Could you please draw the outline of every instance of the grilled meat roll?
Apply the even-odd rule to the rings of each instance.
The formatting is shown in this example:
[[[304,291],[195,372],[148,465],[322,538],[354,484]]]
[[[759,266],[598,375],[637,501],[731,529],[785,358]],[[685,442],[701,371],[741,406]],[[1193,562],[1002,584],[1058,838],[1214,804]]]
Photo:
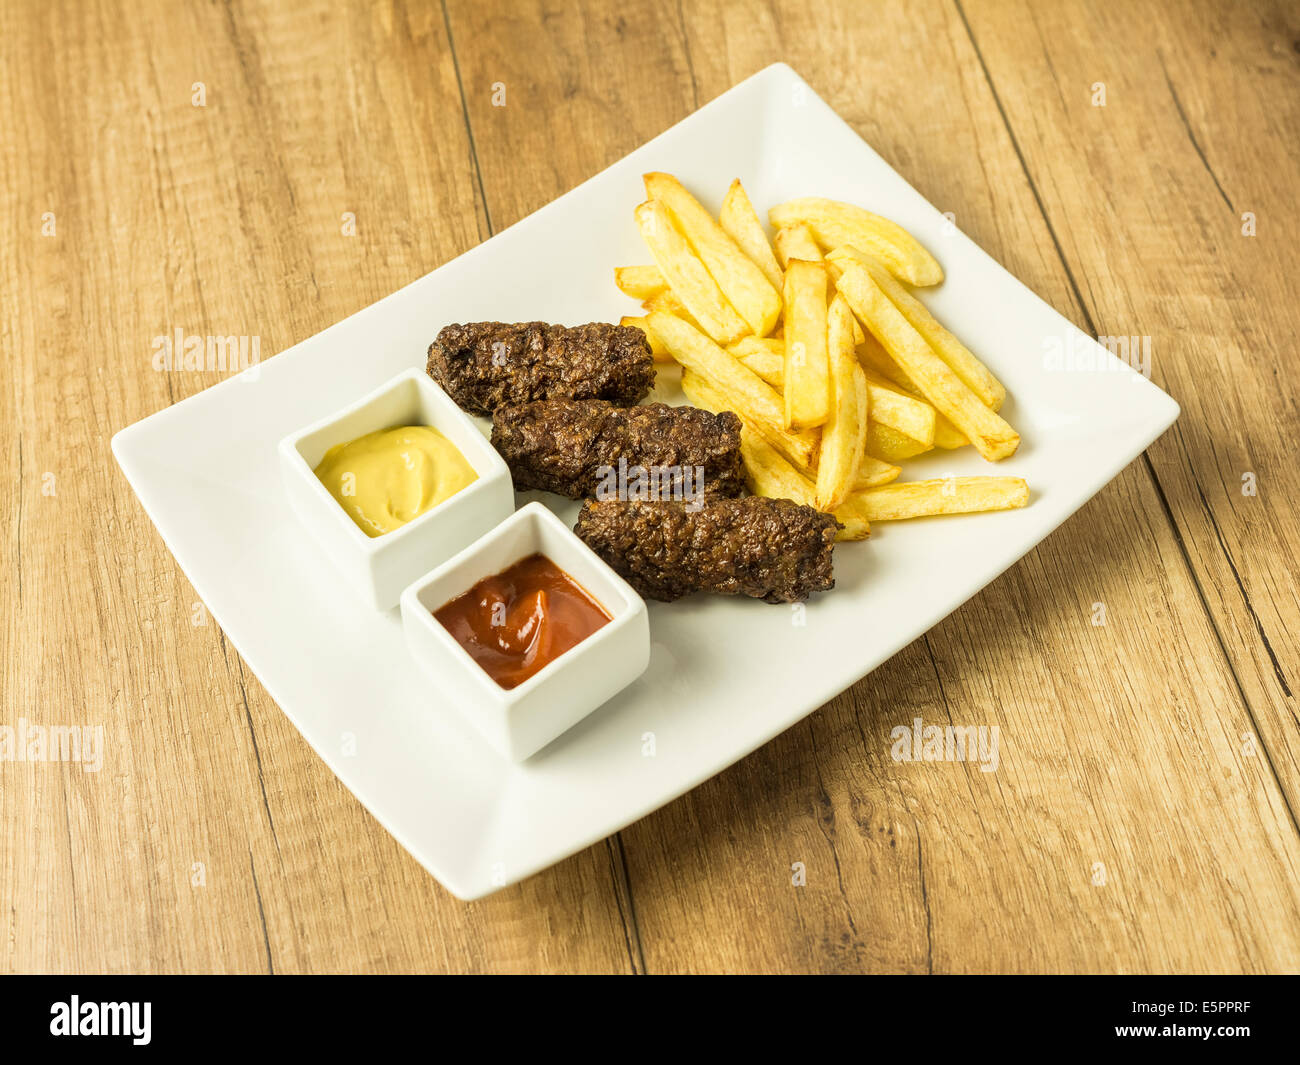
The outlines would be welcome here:
[[[668,491],[673,483],[691,498],[698,494],[740,496],[745,483],[740,451],[741,420],[732,412],[715,413],[688,406],[671,406],[661,403],[620,408],[602,400],[549,399],[524,404],[501,406],[494,411],[491,442],[510,467],[516,490],[539,489],[576,499],[591,496],[619,470],[643,469],[641,476]],[[681,492],[653,497],[682,499]]]
[[[651,390],[655,375],[651,351],[644,333],[639,329],[600,323],[568,327],[537,322],[521,323],[478,322],[448,325],[440,331],[428,351],[427,371],[466,412],[489,415],[499,405],[557,397],[598,398],[624,405],[635,404]]]
[[[754,497],[710,499],[698,508],[674,502],[587,501],[580,513],[574,532],[643,596],[668,602],[696,591],[745,595],[775,603],[803,601],[813,592],[833,588],[832,549],[839,523],[830,515],[788,499]]]

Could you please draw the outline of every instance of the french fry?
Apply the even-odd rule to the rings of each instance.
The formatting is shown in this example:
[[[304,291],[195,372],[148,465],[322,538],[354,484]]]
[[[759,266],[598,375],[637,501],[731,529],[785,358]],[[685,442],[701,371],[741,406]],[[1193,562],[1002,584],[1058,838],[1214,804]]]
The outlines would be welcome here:
[[[963,382],[992,410],[997,411],[1005,400],[1006,392],[1004,387],[984,364],[935,318],[926,307],[901,285],[877,260],[853,247],[835,249],[826,257],[832,262],[854,261],[866,268],[872,278],[903,316]]]
[[[801,223],[778,229],[774,242],[775,253],[782,268],[787,268],[790,260],[799,260],[815,262],[822,260],[823,256],[809,227]]]
[[[901,473],[900,467],[883,461],[864,453],[859,461],[858,473],[853,486],[854,492],[889,483],[897,479]]]
[[[787,268],[784,285],[785,311],[785,328],[784,423],[787,429],[806,429],[822,425],[829,416],[830,397],[827,349],[827,272],[824,264],[792,259]]]
[[[810,467],[816,441],[816,434],[789,432],[784,428],[782,402],[779,394],[733,356],[681,319],[662,312],[652,312],[649,316],[650,327],[658,334],[673,358],[688,370],[705,379],[706,390],[721,400],[721,409],[732,410],[754,425],[755,429],[802,468]],[[687,375],[683,373],[683,388],[689,395]],[[697,404],[713,410],[707,402]]]
[[[817,434],[791,434],[785,431],[780,434],[771,429],[756,425],[749,421],[743,412],[737,409],[739,405],[732,401],[709,380],[696,372],[684,368],[681,377],[681,389],[692,405],[716,413],[730,411],[737,414],[774,448],[783,455],[790,464],[806,476],[812,476],[812,460],[816,453]],[[889,483],[885,480],[878,483]]]
[[[635,216],[639,230],[675,297],[681,301],[707,334],[719,343],[726,344],[749,332],[744,320],[737,314],[702,261],[695,255],[683,234],[677,229],[668,210],[663,204],[652,200],[637,206]]]
[[[981,402],[979,398],[932,349],[882,291],[865,268],[853,262],[831,264],[832,272],[837,272],[836,285],[868,331],[874,334],[891,357],[915,383],[926,399],[973,443],[982,456],[992,462],[1015,453],[1020,441],[1019,435],[1000,417]]]
[[[682,319],[703,332],[703,328],[681,301],[670,289],[666,289],[643,301],[642,306],[647,312],[660,311],[672,314]]]
[[[732,401],[708,379],[689,369],[684,369],[681,376],[681,388],[692,405],[716,413],[730,411],[737,414],[773,447],[782,454],[791,465],[805,475],[812,476],[811,462],[816,453],[817,437],[815,433],[793,434],[783,430],[779,433],[769,427],[755,425],[747,419],[739,404]],[[889,483],[884,479],[877,483]]]
[[[866,385],[864,372],[855,360],[852,365],[854,387],[856,392],[856,403],[859,420],[859,436],[856,440],[856,450],[853,464],[854,474],[850,486],[850,491],[857,484],[862,474],[862,470],[869,458],[865,453],[865,439],[869,421],[870,403],[869,392]],[[889,479],[893,479],[892,474]]]
[[[868,371],[874,371],[903,391],[920,398],[924,398],[920,389],[910,376],[894,361],[875,336],[868,332],[863,341],[859,342],[857,351],[859,360]],[[648,300],[643,306],[651,309]]]
[[[731,184],[721,206],[719,221],[721,227],[760,269],[776,291],[780,291],[782,284],[782,269],[778,264],[765,230],[740,180],[735,178]]]
[[[930,404],[903,391],[873,371],[864,371],[871,419],[891,428],[924,446],[908,451],[906,458],[938,444],[937,429],[941,419]],[[727,350],[774,388],[782,392],[784,385],[784,360],[781,343],[771,339],[746,336],[728,346]],[[957,447],[969,443],[952,429],[957,438]]]
[[[748,257],[710,214],[673,175],[655,172],[644,175],[645,190],[652,201],[662,204],[675,220],[686,240],[730,303],[757,336],[767,335],[775,325],[782,311],[781,296],[756,263]],[[721,343],[736,339],[719,337],[714,337]],[[679,292],[687,306],[691,306],[690,300]],[[669,277],[670,284],[676,290],[678,285]]]
[[[895,388],[884,378],[876,373],[864,370],[864,375],[868,388],[872,418],[883,425],[889,426],[909,437],[928,446],[933,445],[937,420],[937,415],[932,405]]]
[[[848,245],[855,246],[879,259],[894,276],[912,285],[925,286],[939,284],[943,279],[943,270],[931,254],[902,227],[887,219],[855,206],[824,198],[809,197],[788,201],[769,210],[769,220],[776,230],[802,223],[810,229],[819,244],[828,249]]]
[[[727,350],[779,392],[784,388],[784,341],[747,336],[727,346]]]
[[[970,441],[947,419],[936,412],[936,418],[934,442],[935,447],[946,450],[951,450],[970,445]]]
[[[928,445],[907,435],[888,425],[873,420],[869,422],[865,443],[866,453],[888,463],[899,463],[931,449],[933,445]]]
[[[930,516],[1022,508],[1027,505],[1029,493],[1026,482],[1022,478],[1004,477],[963,477],[897,483],[853,493],[847,504],[869,521],[888,521]]]
[[[747,336],[729,346],[727,350],[771,385],[779,391],[783,384],[783,345],[770,339]],[[901,475],[899,467],[863,452],[859,458],[857,475],[852,486],[852,492],[889,483]],[[891,399],[886,397],[883,411],[875,409],[876,396],[885,394],[886,388],[874,388],[868,383],[868,406],[873,415],[878,414],[888,416],[891,411],[902,411],[905,416],[899,421],[910,422],[915,428],[917,416],[916,411],[908,411],[898,403],[898,399],[909,400],[922,410],[930,410],[931,420],[936,416],[929,404],[890,389],[895,406],[890,406]],[[864,373],[869,383],[871,375]]]
[[[805,505],[815,506],[815,486],[746,423],[741,432],[741,452],[745,468],[747,485],[752,494],[774,498],[788,498]],[[855,507],[845,505],[833,511],[833,516],[845,527],[837,531],[836,540],[860,540],[869,537],[869,524]]]
[[[742,338],[727,347],[735,355],[756,355],[761,353],[771,355],[783,361],[785,349],[784,339],[776,337],[756,337],[751,335]]]
[[[628,266],[616,267],[614,271],[615,284],[624,293],[636,299],[646,299],[667,288],[668,284],[659,267],[651,265],[645,266]]]
[[[655,361],[659,363],[670,363],[674,361],[668,352],[660,339],[650,328],[646,317],[624,316],[620,321],[621,326],[637,328],[645,333]]]
[[[912,379],[888,355],[875,337],[868,334],[858,347],[859,360],[868,371],[869,382],[874,371],[903,393],[913,396],[922,402],[927,402],[923,394]],[[946,418],[936,411],[935,419],[934,446],[947,450],[968,446],[971,442]]]
[[[778,231],[776,239],[776,248],[781,266],[786,268],[791,260],[802,260],[812,262],[821,262],[824,258],[808,226],[797,225]],[[864,335],[861,326],[855,317],[853,321],[855,343],[863,343]]]
[[[843,297],[836,295],[829,308],[827,343],[831,400],[829,417],[822,432],[816,482],[816,506],[821,510],[832,511],[844,501],[855,482],[866,439],[869,403],[865,374],[857,360],[853,340],[852,313]]]

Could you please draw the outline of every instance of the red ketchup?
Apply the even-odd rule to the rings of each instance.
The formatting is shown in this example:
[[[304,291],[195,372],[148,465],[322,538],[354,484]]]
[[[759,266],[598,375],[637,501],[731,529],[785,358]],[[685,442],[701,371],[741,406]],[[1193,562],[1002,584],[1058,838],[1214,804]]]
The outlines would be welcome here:
[[[481,580],[469,590],[435,611],[434,616],[485,671],[503,689],[513,689],[610,621],[612,617],[582,587],[544,555],[534,553],[499,573]]]

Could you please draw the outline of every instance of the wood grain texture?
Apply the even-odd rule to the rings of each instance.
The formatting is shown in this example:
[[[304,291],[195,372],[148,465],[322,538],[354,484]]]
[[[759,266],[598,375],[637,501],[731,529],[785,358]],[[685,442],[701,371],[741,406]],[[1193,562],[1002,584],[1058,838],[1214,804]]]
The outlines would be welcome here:
[[[1268,752],[1293,814],[1300,809],[1300,738],[1296,666],[1300,659],[1300,600],[1297,596],[1295,546],[1300,540],[1300,468],[1295,461],[1298,324],[1294,301],[1281,298],[1293,273],[1300,221],[1291,207],[1300,163],[1300,21],[1293,5],[1193,6],[1190,17],[1152,4],[1139,11],[1150,31],[1130,34],[1102,6],[1056,5],[1042,9],[970,4],[970,23],[992,72],[1024,48],[1020,27],[1028,26],[1039,46],[1013,79],[991,77],[1039,196],[1067,263],[1084,326],[1095,335],[1149,335],[1155,379],[1183,402],[1184,416],[1146,457],[1194,574],[1250,716],[1250,728],[1266,736]],[[1090,85],[1106,83],[1106,107],[1089,105]],[[1061,169],[1053,163],[1073,147],[1081,165]],[[1047,109],[1053,121],[1027,121]]]
[[[1300,967],[1300,735],[1297,731],[1296,394],[1297,309],[1289,286],[1300,161],[1300,27],[1289,5],[1015,3],[553,3],[124,5],[105,0],[73,10],[18,4],[0,35],[0,201],[9,239],[0,246],[0,402],[4,419],[2,723],[102,723],[109,757],[98,775],[64,764],[0,764],[0,967],[7,971],[890,971],[1293,971]],[[111,432],[219,380],[219,373],[153,371],[151,341],[165,332],[260,335],[264,355],[285,348],[407,283],[584,180],[744,77],[775,60],[787,60],[889,161],[1001,263],[1089,333],[1151,336],[1154,378],[1184,405],[1176,427],[1043,545],[965,607],[812,717],[679,801],[539,876],[479,903],[459,904],[430,879],[325,769],[209,621],[110,458]],[[913,721],[1000,726],[1001,767],[892,761],[890,730]]]

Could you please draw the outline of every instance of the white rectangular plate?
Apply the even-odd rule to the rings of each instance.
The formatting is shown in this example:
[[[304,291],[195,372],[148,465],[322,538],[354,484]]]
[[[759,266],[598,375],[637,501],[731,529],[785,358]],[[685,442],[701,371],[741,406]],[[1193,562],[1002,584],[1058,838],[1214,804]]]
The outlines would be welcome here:
[[[249,372],[193,396],[116,434],[113,452],[169,548],[239,653],[314,749],[382,824],[451,892],[466,899],[482,896],[577,852],[696,786],[800,720],[937,623],[1031,549],[1145,449],[1179,414],[1175,401],[1086,337],[963,236],[861,140],[788,66],[774,65],[747,80],[597,176],[456,260]],[[799,625],[790,607],[707,595],[650,607],[652,661],[643,678],[522,766],[490,750],[437,696],[408,657],[397,610],[377,614],[351,596],[290,512],[279,477],[275,448],[281,437],[348,404],[404,368],[423,364],[427,346],[443,324],[477,320],[585,322],[639,312],[611,283],[614,266],[649,261],[631,218],[647,170],[671,171],[714,207],[733,178],[741,177],[760,212],[790,197],[816,195],[852,201],[900,222],[934,252],[948,274],[944,285],[920,294],[941,320],[990,366],[1010,391],[1005,413],[1024,439],[1015,457],[992,468],[968,448],[910,461],[905,478],[993,473],[1023,476],[1032,487],[1031,504],[1017,511],[877,526],[869,543],[840,544],[835,551],[836,589],[811,600]],[[1062,349],[1096,356],[1090,373],[1055,368],[1048,356]],[[660,398],[681,401],[671,373],[661,372]],[[532,493],[572,522],[576,505]],[[644,734],[654,733],[656,754],[643,756]]]

